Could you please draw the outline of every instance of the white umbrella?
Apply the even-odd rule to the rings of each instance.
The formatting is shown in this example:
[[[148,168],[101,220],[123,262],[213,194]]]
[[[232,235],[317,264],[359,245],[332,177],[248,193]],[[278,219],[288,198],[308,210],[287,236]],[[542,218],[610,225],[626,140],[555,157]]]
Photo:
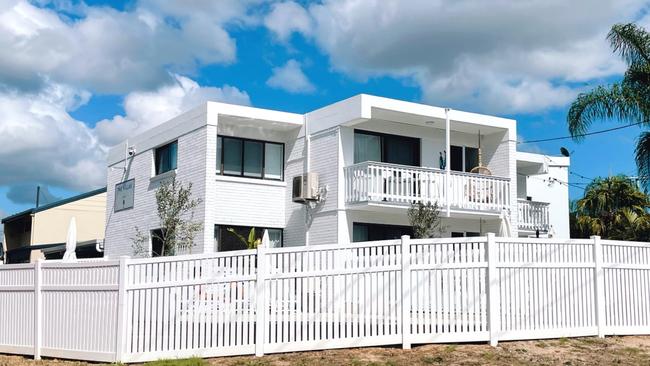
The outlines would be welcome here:
[[[78,258],[76,258],[76,253],[75,253],[77,241],[77,234],[76,221],[75,217],[72,217],[69,225],[66,243],[66,250],[63,257],[63,261],[74,261]]]
[[[501,219],[499,231],[499,236],[504,237],[510,237],[511,235],[511,227],[509,214],[504,210],[501,214],[500,217]]]
[[[269,236],[268,231],[269,230],[265,229],[263,234],[261,246],[265,248],[270,248],[270,240]]]

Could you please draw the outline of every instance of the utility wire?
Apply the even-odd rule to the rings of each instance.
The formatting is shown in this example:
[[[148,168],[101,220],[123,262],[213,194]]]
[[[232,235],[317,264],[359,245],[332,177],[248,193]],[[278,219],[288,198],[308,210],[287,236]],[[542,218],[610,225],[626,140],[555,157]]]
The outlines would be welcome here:
[[[583,137],[598,134],[609,132],[626,128],[643,124],[647,122],[638,122],[636,123],[602,130],[586,133],[573,136],[568,136],[549,138],[536,140],[524,141],[517,141],[517,144],[522,144],[535,143],[552,141],[559,140],[568,139],[572,139],[578,137]]]

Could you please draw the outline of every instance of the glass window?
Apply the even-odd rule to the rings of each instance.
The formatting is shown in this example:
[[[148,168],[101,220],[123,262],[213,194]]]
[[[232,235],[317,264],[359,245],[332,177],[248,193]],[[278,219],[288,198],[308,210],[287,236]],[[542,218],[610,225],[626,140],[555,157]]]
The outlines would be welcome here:
[[[217,143],[216,164],[216,171],[217,173],[221,173],[221,168],[223,156],[222,157],[223,145],[223,138],[221,137],[217,137]]]
[[[378,224],[360,223],[353,223],[353,242],[398,239],[403,235],[413,236],[413,232],[412,227],[408,226]]]
[[[281,229],[269,229],[271,228],[267,229],[269,234],[269,239],[271,247],[277,248],[283,246],[283,230]],[[264,229],[261,229],[262,235],[263,237],[263,233]]]
[[[413,166],[420,166],[420,141],[421,140],[407,137],[390,135],[385,135],[383,144],[384,150],[384,157],[383,161],[389,163]]]
[[[461,146],[453,146],[452,144],[450,151],[450,170],[457,171],[463,171],[463,147]]]
[[[271,247],[283,247],[283,229],[258,227],[223,225],[217,225],[215,228],[215,238],[217,251],[223,251],[242,250],[247,249],[247,243],[251,230],[254,229],[254,240],[259,240],[260,242],[266,229],[269,233],[269,239]]]
[[[353,226],[353,242],[361,242],[368,241],[368,226],[366,225],[354,223]]]
[[[222,141],[223,141],[223,170],[224,174],[231,175],[242,175],[242,140],[238,139],[224,137]]]
[[[381,153],[381,140],[380,136],[376,135],[355,132],[354,139],[354,162],[358,163],[370,161],[382,162]]]
[[[244,141],[244,164],[243,175],[247,177],[252,177],[261,178],[263,173],[263,143],[255,141]]]
[[[369,161],[373,161],[415,166],[420,166],[420,139],[403,136],[385,134],[355,130],[355,148],[354,153],[355,163]]]
[[[283,180],[283,171],[284,151],[282,144],[270,143],[265,143],[265,162],[264,176],[266,179],[270,179]]]
[[[216,172],[219,174],[278,180],[283,180],[284,160],[284,144],[231,137],[227,137],[217,136],[217,163]]]
[[[155,150],[155,174],[157,175],[173,170],[177,168],[177,143],[176,141],[169,144],[160,147]]]
[[[151,230],[151,256],[154,257],[158,257],[163,256],[163,254],[169,255],[173,255],[174,254],[164,253],[163,252],[162,230],[161,229]]]
[[[469,147],[465,147],[465,170],[466,172],[470,172],[473,168],[477,167],[479,163],[478,154],[478,150],[477,148]]]

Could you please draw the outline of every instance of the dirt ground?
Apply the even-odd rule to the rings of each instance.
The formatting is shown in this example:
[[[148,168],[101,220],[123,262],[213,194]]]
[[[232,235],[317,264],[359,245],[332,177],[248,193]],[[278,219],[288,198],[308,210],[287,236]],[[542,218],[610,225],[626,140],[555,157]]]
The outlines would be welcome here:
[[[630,336],[626,337],[610,337],[602,339],[588,337],[583,338],[509,342],[500,343],[496,349],[485,344],[431,345],[414,346],[412,350],[404,350],[400,348],[380,347],[334,350],[268,355],[261,358],[249,357],[238,357],[218,358],[203,360],[197,359],[178,361],[162,361],[152,362],[147,366],[199,366],[236,365],[240,366],[303,365],[324,365],[328,366],[347,365],[361,366],[366,365],[487,365],[650,365],[650,337]],[[89,364],[81,362],[48,359],[40,361],[34,361],[24,357],[0,355],[0,366],[80,366]]]

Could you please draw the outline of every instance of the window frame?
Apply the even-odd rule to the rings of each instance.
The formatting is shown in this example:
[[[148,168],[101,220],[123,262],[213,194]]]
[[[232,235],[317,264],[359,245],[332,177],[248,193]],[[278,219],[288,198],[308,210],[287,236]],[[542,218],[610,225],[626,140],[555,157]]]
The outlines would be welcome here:
[[[178,140],[175,140],[158,146],[153,149],[153,176],[155,177],[176,170],[178,166]],[[176,166],[169,170],[162,172],[158,172],[158,150],[165,148],[169,148],[172,144],[176,144]]]
[[[386,158],[385,139],[387,137],[395,137],[405,139],[409,139],[417,141],[416,165],[409,165],[414,166],[421,167],[422,161],[422,143],[421,138],[401,135],[393,134],[371,131],[360,129],[354,129],[353,133],[355,134],[359,133],[360,134],[371,135],[380,137],[380,148],[381,162],[388,163]],[[364,162],[356,162],[355,160],[355,164]],[[404,165],[403,163],[398,165]]]
[[[450,145],[450,149],[453,147],[457,147],[461,149],[461,163],[463,170],[458,171],[458,170],[451,169],[451,161],[449,162],[450,170],[458,172],[469,173],[473,167],[468,170],[466,166],[467,162],[466,153],[466,149],[472,149],[477,150],[477,154],[479,149],[478,147],[477,147],[465,145]]]
[[[219,139],[221,139],[221,156],[217,156],[218,171],[215,173],[218,175],[243,178],[264,180],[277,181],[285,181],[285,143],[272,141],[246,138],[223,135],[217,135],[217,144],[219,144]],[[244,175],[245,157],[245,141],[262,143],[262,172],[261,177],[251,176]],[[224,161],[225,151],[223,141],[224,138],[238,140],[241,142],[241,165],[239,174],[224,173]],[[266,175],[266,144],[273,144],[282,146],[281,169],[281,179],[273,178],[267,178]]]

